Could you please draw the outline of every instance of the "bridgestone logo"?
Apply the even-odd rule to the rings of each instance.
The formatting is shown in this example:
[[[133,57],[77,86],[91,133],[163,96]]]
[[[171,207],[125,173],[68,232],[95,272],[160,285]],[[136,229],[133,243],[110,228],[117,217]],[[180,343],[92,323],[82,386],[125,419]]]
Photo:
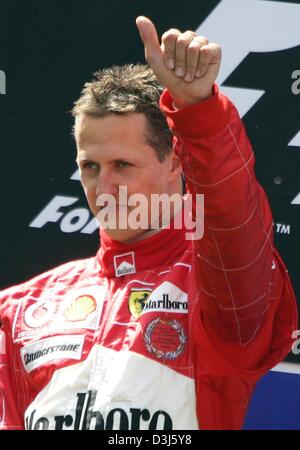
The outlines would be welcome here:
[[[51,346],[41,351],[38,351],[33,353],[29,353],[24,355],[25,363],[25,365],[29,364],[29,363],[38,359],[50,353],[57,352],[78,352],[79,347],[79,343],[75,345],[71,344],[69,345],[61,345]]]
[[[27,372],[29,372],[44,364],[56,359],[73,359],[77,360],[81,359],[84,336],[70,335],[62,335],[42,340],[26,346],[21,349],[21,356],[24,367]]]

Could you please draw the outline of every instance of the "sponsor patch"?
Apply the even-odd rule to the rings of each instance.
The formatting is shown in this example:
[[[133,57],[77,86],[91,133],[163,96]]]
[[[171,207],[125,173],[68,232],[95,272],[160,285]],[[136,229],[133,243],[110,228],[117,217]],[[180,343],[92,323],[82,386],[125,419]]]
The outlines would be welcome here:
[[[188,310],[188,297],[186,292],[184,292],[172,283],[166,281],[157,287],[150,295],[144,306],[142,313],[143,314],[150,312],[161,312],[182,313],[187,314]]]
[[[46,363],[58,359],[71,359],[80,360],[82,355],[82,350],[85,337],[78,335],[63,335],[41,340],[25,346],[20,350],[21,358],[24,368],[28,373]]]
[[[87,329],[96,330],[99,325],[106,289],[104,286],[91,286],[78,289],[71,289],[67,292],[55,293],[47,291],[43,292],[39,298],[29,296],[22,301],[16,313],[13,324],[13,338],[15,342],[32,339],[36,339],[40,336],[44,336],[51,333],[58,333],[66,330],[79,329]]]
[[[41,327],[49,321],[54,314],[56,307],[55,303],[48,300],[41,300],[33,303],[25,310],[24,315],[24,320],[26,325],[31,328],[37,328]]]
[[[97,307],[97,303],[94,297],[90,295],[82,295],[75,299],[71,303],[65,310],[63,314],[67,322],[80,322],[86,320],[89,315],[95,311]]]
[[[130,252],[120,255],[114,256],[114,263],[115,273],[116,277],[120,277],[129,274],[135,273],[136,271],[134,255],[134,252]]]
[[[134,318],[138,319],[142,313],[146,303],[152,291],[151,290],[137,289],[132,289],[128,301],[129,310]]]
[[[144,339],[145,345],[150,354],[154,354],[159,359],[170,360],[174,360],[180,356],[184,352],[187,339],[186,335],[182,326],[177,320],[164,320],[160,318],[156,318],[149,323],[144,334]]]
[[[161,409],[154,411],[150,409],[137,407],[124,407],[124,402],[116,402],[112,402],[102,410],[97,408],[96,404],[99,397],[99,391],[95,390],[89,390],[86,392],[78,392],[75,396],[76,404],[72,410],[70,410],[70,398],[65,408],[69,408],[62,414],[52,414],[48,412],[48,415],[41,416],[39,412],[38,408],[28,408],[25,417],[25,430],[47,430],[51,429],[58,430],[66,429],[73,430],[132,430],[147,429],[154,430],[158,429],[173,430],[173,424],[171,416],[165,411]],[[111,407],[115,403],[115,408]],[[49,410],[49,405],[45,411]]]

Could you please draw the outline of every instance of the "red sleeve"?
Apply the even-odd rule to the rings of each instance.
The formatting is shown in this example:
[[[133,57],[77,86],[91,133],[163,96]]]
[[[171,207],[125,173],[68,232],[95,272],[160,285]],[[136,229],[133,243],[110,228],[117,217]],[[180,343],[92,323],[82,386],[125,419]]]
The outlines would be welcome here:
[[[202,239],[193,241],[195,251],[197,271],[202,292],[200,306],[202,319],[206,329],[210,331],[211,336],[233,344],[244,345],[251,343],[264,327],[263,335],[267,329],[270,335],[264,337],[264,341],[271,339],[272,327],[270,323],[275,321],[275,311],[278,310],[282,292],[288,292],[284,287],[289,281],[273,246],[273,229],[272,216],[266,194],[255,178],[254,167],[254,155],[243,125],[236,109],[229,99],[221,94],[215,84],[213,97],[200,103],[178,110],[174,110],[172,99],[167,90],[162,94],[160,107],[167,117],[169,126],[175,135],[175,149],[181,157],[183,169],[187,182],[188,191],[193,194],[198,193],[204,194],[204,235]],[[296,328],[296,311],[294,294],[289,287],[289,315],[285,330],[285,344],[291,340],[286,336]]]
[[[23,422],[18,412],[17,405],[17,390],[15,385],[14,387],[14,380],[15,376],[13,368],[10,361],[10,356],[7,347],[6,336],[3,330],[0,328],[0,430],[11,430],[24,429]]]

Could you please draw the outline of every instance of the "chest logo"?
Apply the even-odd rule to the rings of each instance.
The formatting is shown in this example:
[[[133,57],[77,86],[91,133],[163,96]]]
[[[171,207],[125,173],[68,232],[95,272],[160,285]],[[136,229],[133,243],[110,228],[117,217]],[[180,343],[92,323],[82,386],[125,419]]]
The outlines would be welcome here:
[[[25,310],[24,314],[24,318],[25,324],[31,328],[37,328],[43,326],[53,315],[56,309],[56,305],[55,304],[45,300],[41,300],[32,304]]]
[[[183,354],[187,341],[187,337],[183,327],[179,321],[175,320],[165,320],[158,317],[148,323],[144,335],[144,342],[148,352],[152,354],[159,359],[173,361]]]
[[[66,335],[64,336],[57,336],[41,340],[25,346],[21,348],[20,352],[21,354],[21,358],[24,368],[28,373],[37,368],[54,360],[63,359],[69,359],[80,360],[83,352],[83,345],[85,337],[80,335]]]
[[[90,295],[85,295],[81,296],[72,301],[72,302],[64,311],[63,315],[66,321],[75,322],[86,320],[88,316],[96,310],[97,306],[96,300]]]
[[[114,263],[115,273],[116,277],[120,277],[129,274],[135,273],[136,271],[134,255],[134,252],[130,252],[123,254],[115,256],[114,257]]]
[[[180,289],[172,283],[168,281],[165,281],[151,292],[144,305],[142,312],[142,314],[157,312],[160,313],[171,313],[188,314],[188,297],[187,293]]]
[[[130,312],[135,319],[138,319],[142,313],[146,303],[152,291],[148,290],[141,290],[135,289],[137,290],[132,290],[129,297],[128,304]]]
[[[58,287],[57,291],[51,290],[45,290],[41,292],[34,293],[37,297],[33,297],[31,293],[26,297],[20,303],[13,322],[13,338],[14,342],[33,339],[37,339],[41,337],[64,332],[68,330],[79,329],[85,329],[94,330],[98,329],[102,312],[103,304],[107,289],[103,286],[87,286],[68,290],[67,288],[62,289]]]

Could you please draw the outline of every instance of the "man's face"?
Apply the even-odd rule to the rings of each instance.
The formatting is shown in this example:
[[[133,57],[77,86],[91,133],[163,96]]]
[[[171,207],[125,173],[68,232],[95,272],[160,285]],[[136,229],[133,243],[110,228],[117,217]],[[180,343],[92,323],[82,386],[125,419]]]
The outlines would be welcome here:
[[[142,194],[147,198],[149,207],[151,194],[156,194],[180,192],[180,167],[178,159],[173,152],[165,158],[163,162],[159,161],[154,149],[146,143],[146,117],[141,113],[132,113],[124,115],[110,115],[103,118],[98,118],[82,115],[76,119],[75,134],[77,149],[77,161],[79,166],[82,185],[91,210],[95,216],[99,217],[101,207],[97,205],[100,195],[108,194],[116,201],[117,209],[119,205],[119,193],[121,185],[126,187],[128,198],[133,194]],[[130,226],[121,230],[119,226],[107,228],[106,232],[115,240],[124,241],[132,239],[145,232],[145,229],[132,229]],[[132,207],[126,207],[126,216],[130,214]],[[119,208],[125,208],[121,204]],[[147,226],[150,228],[150,221]]]

